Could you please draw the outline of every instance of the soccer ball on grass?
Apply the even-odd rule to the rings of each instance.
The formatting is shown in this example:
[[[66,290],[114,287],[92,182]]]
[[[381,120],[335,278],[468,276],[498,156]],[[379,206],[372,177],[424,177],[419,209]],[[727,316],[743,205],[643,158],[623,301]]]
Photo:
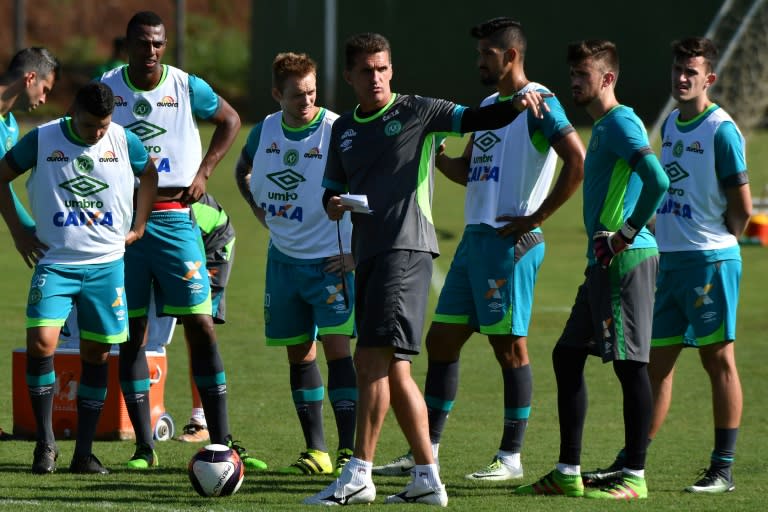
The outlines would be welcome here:
[[[211,444],[202,448],[193,456],[188,465],[188,475],[193,488],[203,497],[216,497],[233,495],[239,488],[242,483],[244,474],[244,466],[237,452],[222,444]]]

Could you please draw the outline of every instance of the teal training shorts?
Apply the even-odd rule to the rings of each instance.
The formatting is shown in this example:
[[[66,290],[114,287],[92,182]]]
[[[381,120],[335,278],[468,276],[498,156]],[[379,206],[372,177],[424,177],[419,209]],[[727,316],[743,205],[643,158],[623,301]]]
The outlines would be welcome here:
[[[682,344],[695,347],[726,341],[735,340],[738,298],[742,264],[740,260],[726,260],[680,269],[660,271],[657,281],[657,286],[654,311],[652,347],[657,347]]]
[[[433,321],[443,323],[469,325],[485,335],[504,335],[527,336],[533,306],[534,288],[538,271],[544,258],[545,246],[542,233],[538,231],[526,233],[520,238],[498,236],[494,228],[484,225],[467,226],[453,259],[439,298]]]
[[[127,312],[124,289],[124,272],[123,259],[105,264],[81,265],[61,265],[53,264],[37,266],[32,277],[28,298],[26,327],[63,326],[73,306],[77,305],[77,316],[81,339],[111,344],[122,343],[128,339]]]
[[[191,218],[188,210],[163,210],[152,212],[143,237],[125,249],[125,278],[130,318],[147,316],[151,292],[154,292],[158,315],[179,316],[197,314],[211,315],[212,311],[210,285],[205,258],[200,245],[198,228]]]
[[[346,285],[347,300],[345,302],[341,278],[338,274],[324,272],[325,263],[324,259],[303,260],[290,257],[271,247],[268,253],[264,302],[264,313],[266,344],[272,346],[286,346],[304,343],[326,334],[354,335],[354,281],[352,272],[347,272],[344,277]]]

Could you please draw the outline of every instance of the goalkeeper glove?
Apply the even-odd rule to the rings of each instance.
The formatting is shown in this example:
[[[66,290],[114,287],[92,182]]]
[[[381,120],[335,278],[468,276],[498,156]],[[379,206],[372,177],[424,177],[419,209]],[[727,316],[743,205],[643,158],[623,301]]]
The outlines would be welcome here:
[[[610,264],[614,256],[629,248],[632,244],[638,231],[627,219],[618,232],[602,231],[595,232],[593,236],[593,249],[596,260],[600,263],[603,268],[607,268]]]

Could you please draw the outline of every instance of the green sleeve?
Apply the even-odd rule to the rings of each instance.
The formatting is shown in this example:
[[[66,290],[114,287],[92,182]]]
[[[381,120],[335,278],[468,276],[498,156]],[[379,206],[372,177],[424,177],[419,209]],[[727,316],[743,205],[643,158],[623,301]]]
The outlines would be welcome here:
[[[669,186],[669,180],[657,157],[652,152],[648,152],[637,161],[633,167],[634,172],[636,172],[643,182],[643,186],[641,192],[634,209],[629,219],[632,226],[639,228],[646,225],[648,221],[652,218],[665,193]]]

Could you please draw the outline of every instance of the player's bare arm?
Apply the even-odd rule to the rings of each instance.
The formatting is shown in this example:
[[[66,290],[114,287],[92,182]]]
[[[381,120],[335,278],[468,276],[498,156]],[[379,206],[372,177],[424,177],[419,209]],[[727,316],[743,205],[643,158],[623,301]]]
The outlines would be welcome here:
[[[187,203],[196,202],[205,193],[208,180],[216,167],[234,142],[241,124],[239,116],[229,103],[219,96],[219,106],[215,114],[208,119],[216,125],[208,149],[201,162],[198,172],[182,197],[182,201]]]
[[[152,206],[156,199],[157,195],[158,176],[156,166],[152,160],[149,158],[147,164],[139,179],[139,186],[137,194],[136,213],[132,227],[126,236],[125,245],[130,245],[143,236],[147,222],[152,211]]]
[[[551,192],[542,203],[538,210],[529,216],[497,216],[497,221],[508,223],[496,231],[503,237],[512,235],[517,237],[538,227],[567,201],[575,192],[583,180],[585,149],[581,140],[577,133],[573,131],[555,143],[552,147],[563,162],[563,166]]]
[[[5,221],[13,238],[16,248],[21,255],[25,263],[29,268],[33,268],[42,258],[48,247],[39,240],[34,233],[27,231],[23,226],[20,220],[12,199],[9,183],[18,176],[10,167],[4,158],[0,162],[0,213]]]
[[[263,226],[266,227],[264,210],[257,205],[250,191],[250,182],[252,171],[252,164],[244,158],[242,152],[236,164],[234,172],[238,190],[243,198],[248,204],[254,214]]]
[[[445,154],[445,145],[441,143],[438,154],[435,157],[435,163],[437,168],[450,180],[463,186],[467,185],[469,167],[471,160],[472,146],[474,135],[471,135],[462,155],[458,157],[452,158]]]
[[[742,235],[745,229],[752,212],[752,199],[749,185],[746,183],[738,186],[725,188],[725,192],[727,204],[725,218],[726,226],[729,232],[738,238]]]

